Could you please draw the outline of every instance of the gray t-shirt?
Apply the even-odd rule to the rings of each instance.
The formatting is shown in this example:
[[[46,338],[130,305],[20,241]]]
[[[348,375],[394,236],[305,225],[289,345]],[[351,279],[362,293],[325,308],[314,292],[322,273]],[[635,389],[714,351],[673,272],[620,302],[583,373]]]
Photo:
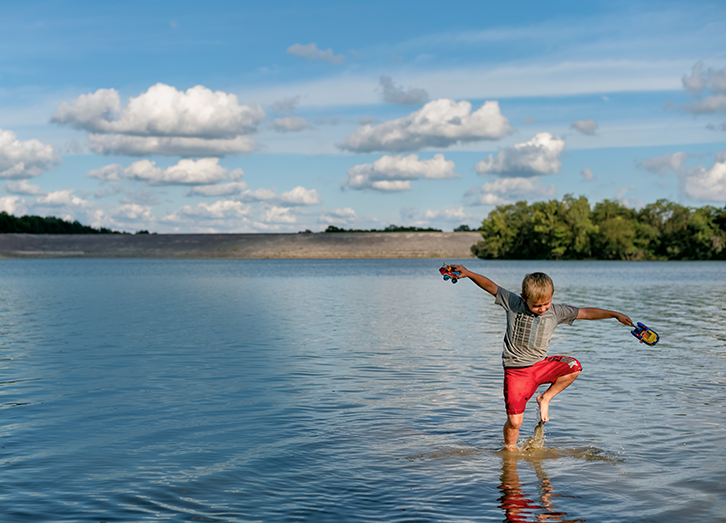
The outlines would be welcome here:
[[[499,286],[496,296],[496,303],[505,309],[507,316],[507,330],[504,338],[502,358],[504,367],[510,368],[517,367],[528,367],[546,358],[549,342],[556,326],[561,323],[572,324],[578,315],[579,309],[570,305],[554,304],[540,317],[529,310],[524,299],[517,295]]]

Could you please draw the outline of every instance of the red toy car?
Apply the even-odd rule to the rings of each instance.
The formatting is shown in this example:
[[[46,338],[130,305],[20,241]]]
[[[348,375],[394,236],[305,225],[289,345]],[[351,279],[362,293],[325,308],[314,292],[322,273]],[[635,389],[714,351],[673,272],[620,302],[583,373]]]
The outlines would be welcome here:
[[[450,265],[444,264],[439,270],[445,281],[451,279],[452,283],[457,283],[460,272],[454,270]]]

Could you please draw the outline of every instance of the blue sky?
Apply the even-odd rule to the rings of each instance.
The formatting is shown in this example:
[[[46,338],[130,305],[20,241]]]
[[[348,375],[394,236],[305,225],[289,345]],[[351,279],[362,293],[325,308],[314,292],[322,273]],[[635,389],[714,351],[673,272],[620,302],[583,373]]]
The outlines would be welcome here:
[[[391,224],[452,229],[463,223],[476,228],[494,207],[519,200],[549,200],[569,193],[589,198],[590,203],[614,198],[635,209],[663,197],[689,206],[726,205],[726,5],[722,2],[452,2],[241,2],[31,1],[0,3],[0,209],[13,214],[52,215],[119,230],[169,232],[277,232],[320,231],[331,225],[347,228],[381,228]]]

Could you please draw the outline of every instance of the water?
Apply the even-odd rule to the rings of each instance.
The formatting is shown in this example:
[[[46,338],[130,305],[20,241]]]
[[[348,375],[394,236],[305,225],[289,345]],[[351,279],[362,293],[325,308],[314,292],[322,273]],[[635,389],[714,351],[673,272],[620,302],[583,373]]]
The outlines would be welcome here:
[[[585,369],[574,384],[553,400],[541,443],[516,456],[501,452],[503,415],[501,355],[504,313],[488,295],[466,280],[453,285],[440,279],[437,260],[331,260],[327,261],[209,260],[0,260],[0,521],[104,522],[179,521],[309,521],[313,522],[538,521],[722,521],[726,508],[726,263],[491,262],[469,259],[465,264],[515,291],[525,273],[542,269],[555,279],[557,301],[620,310],[658,331],[662,342],[651,348],[641,344],[614,320],[580,321],[557,329],[549,352],[576,356]],[[529,403],[521,442],[532,436],[537,420],[536,402]]]

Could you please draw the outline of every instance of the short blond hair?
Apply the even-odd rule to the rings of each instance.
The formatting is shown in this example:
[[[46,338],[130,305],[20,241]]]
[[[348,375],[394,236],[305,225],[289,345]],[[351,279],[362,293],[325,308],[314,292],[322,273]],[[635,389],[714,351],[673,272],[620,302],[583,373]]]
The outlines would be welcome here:
[[[554,285],[552,280],[546,273],[536,272],[535,273],[527,274],[522,281],[522,295],[527,299],[531,299],[537,301],[541,299],[547,298],[552,296],[554,292]]]

